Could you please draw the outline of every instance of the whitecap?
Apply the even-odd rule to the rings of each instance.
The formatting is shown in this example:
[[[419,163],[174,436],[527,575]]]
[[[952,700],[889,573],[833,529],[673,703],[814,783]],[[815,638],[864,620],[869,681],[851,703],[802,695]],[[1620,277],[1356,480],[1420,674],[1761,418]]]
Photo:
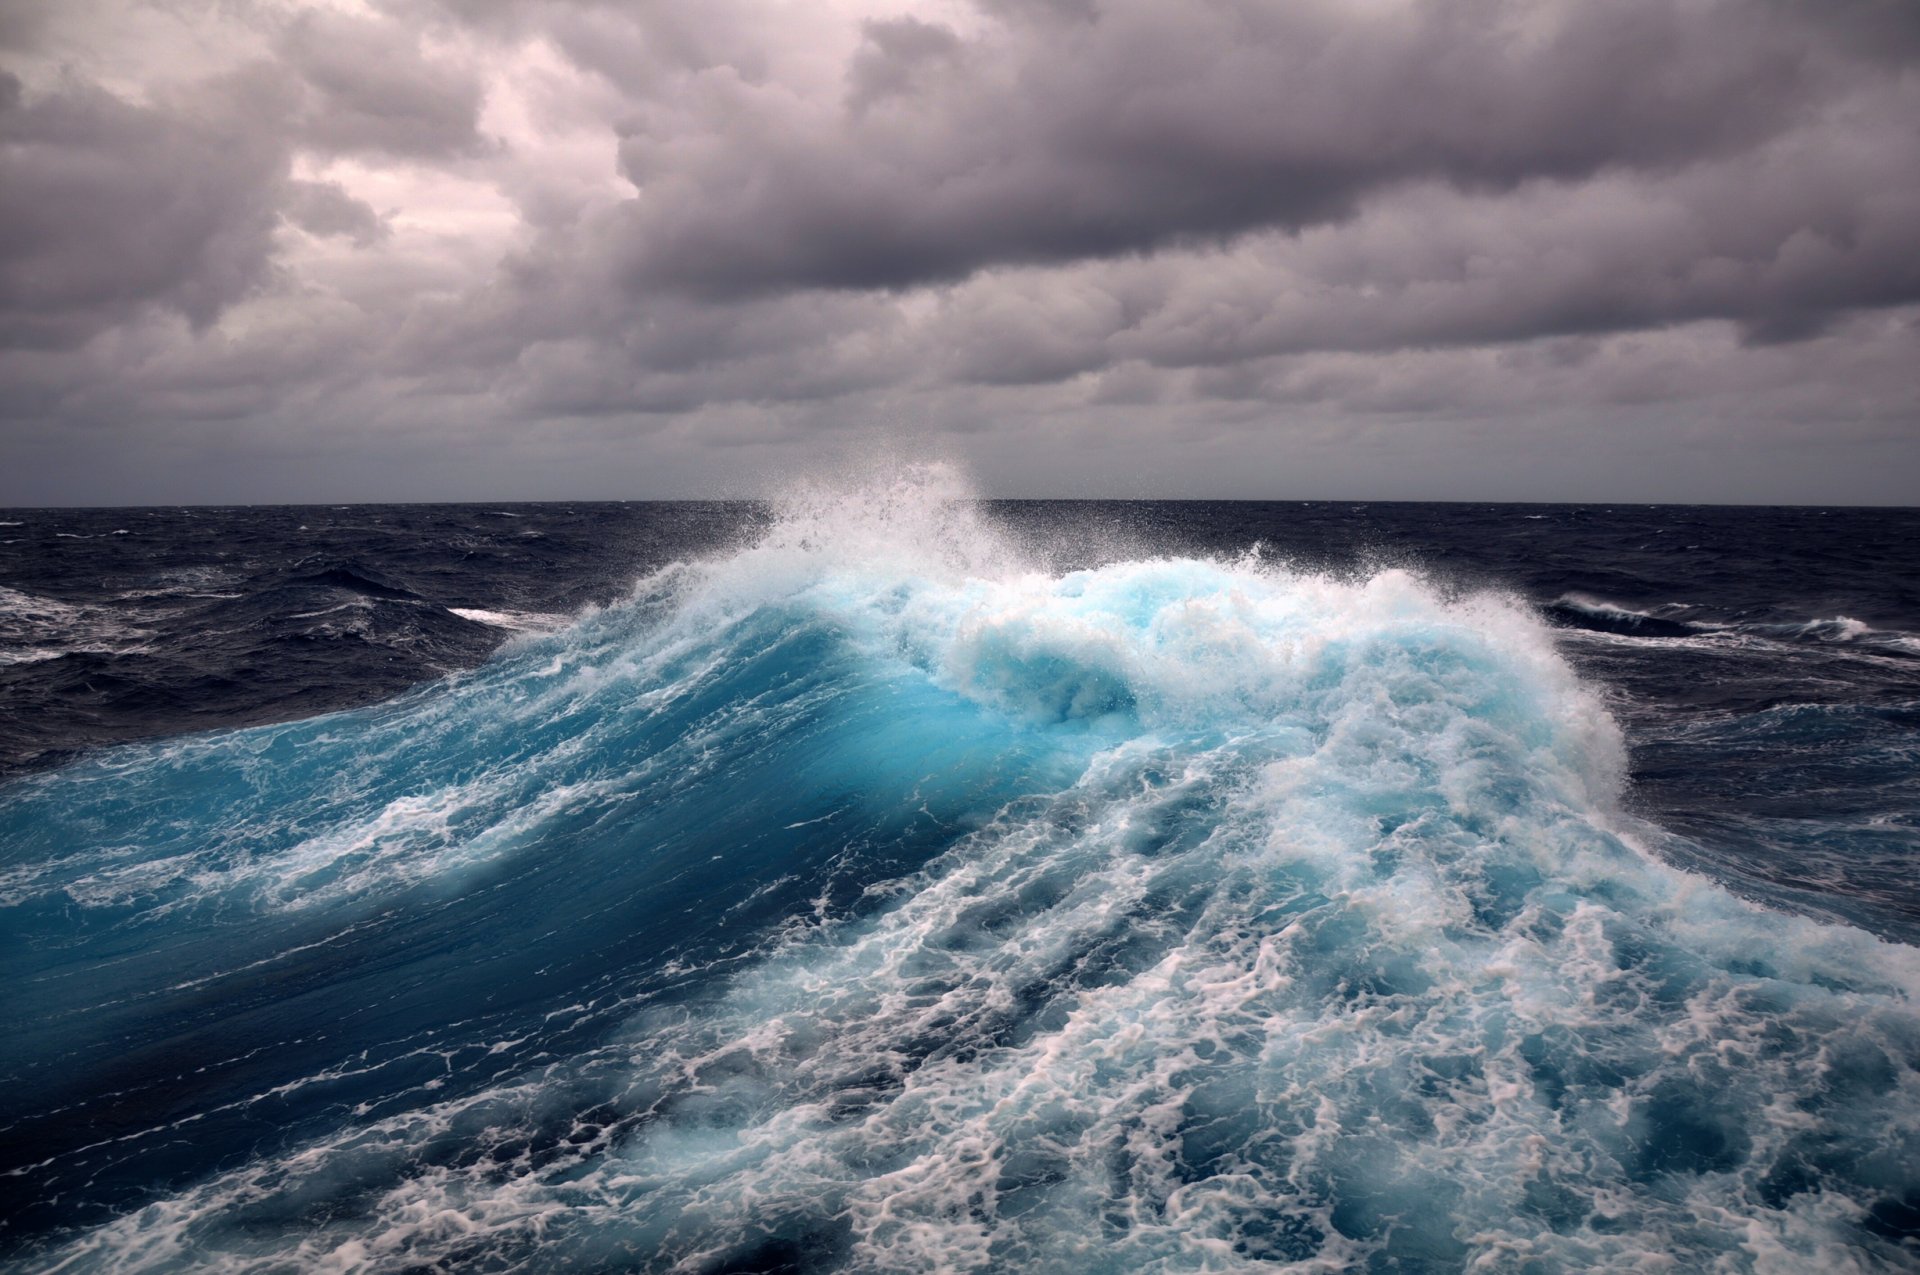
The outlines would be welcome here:
[[[477,623],[523,633],[547,633],[564,627],[573,618],[567,614],[528,611],[449,607],[448,611],[452,614]]]

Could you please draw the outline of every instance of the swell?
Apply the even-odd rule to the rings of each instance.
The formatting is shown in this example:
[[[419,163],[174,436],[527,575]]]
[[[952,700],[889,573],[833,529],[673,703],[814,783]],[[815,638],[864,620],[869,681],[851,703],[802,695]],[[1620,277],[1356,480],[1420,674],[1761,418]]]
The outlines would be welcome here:
[[[489,665],[373,711],[123,751],[17,784],[0,823],[22,1030],[4,1046],[23,1267],[402,1270],[441,1263],[500,1269],[1041,1269],[1465,1267],[1859,1269],[1910,1262],[1920,1206],[1920,972],[1911,949],[1761,909],[1650,854],[1671,836],[1620,813],[1618,732],[1524,607],[1495,597],[1445,598],[1401,571],[1343,581],[1235,560],[1139,559],[1063,573],[1032,568],[942,487],[913,481],[794,502],[755,547],[669,568],[560,635],[517,640]]]
[[[198,731],[266,724],[379,702],[450,672],[482,665],[508,633],[556,628],[586,605],[623,597],[636,574],[735,538],[755,512],[746,506],[543,505],[507,511],[455,506],[37,511],[22,536],[0,539],[0,778],[65,763],[87,748]]]

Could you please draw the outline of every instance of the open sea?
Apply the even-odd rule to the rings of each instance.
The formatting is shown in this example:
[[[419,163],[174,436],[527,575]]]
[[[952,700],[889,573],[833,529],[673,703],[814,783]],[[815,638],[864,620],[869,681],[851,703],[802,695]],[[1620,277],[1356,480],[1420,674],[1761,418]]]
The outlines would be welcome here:
[[[17,1272],[1228,1272],[1895,1271],[1920,1267],[1920,510],[1161,502],[981,502],[937,469],[765,503],[0,510],[0,1264]]]

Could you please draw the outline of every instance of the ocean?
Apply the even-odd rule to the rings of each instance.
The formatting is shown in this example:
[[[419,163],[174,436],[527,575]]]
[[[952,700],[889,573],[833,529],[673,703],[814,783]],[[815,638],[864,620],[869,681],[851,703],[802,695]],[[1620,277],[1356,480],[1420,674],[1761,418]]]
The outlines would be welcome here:
[[[938,469],[760,503],[505,504],[0,511],[0,1260],[15,1271],[1877,1271],[1920,1267],[1920,510],[1868,509],[976,500]]]

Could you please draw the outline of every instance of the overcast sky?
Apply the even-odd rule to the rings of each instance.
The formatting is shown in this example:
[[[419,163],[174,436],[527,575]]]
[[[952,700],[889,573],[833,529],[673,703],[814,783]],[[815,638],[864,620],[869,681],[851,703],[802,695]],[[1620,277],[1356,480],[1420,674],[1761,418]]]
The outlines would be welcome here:
[[[0,504],[740,496],[882,451],[963,460],[994,495],[1920,503],[1920,0],[327,0],[4,0],[0,19]]]

